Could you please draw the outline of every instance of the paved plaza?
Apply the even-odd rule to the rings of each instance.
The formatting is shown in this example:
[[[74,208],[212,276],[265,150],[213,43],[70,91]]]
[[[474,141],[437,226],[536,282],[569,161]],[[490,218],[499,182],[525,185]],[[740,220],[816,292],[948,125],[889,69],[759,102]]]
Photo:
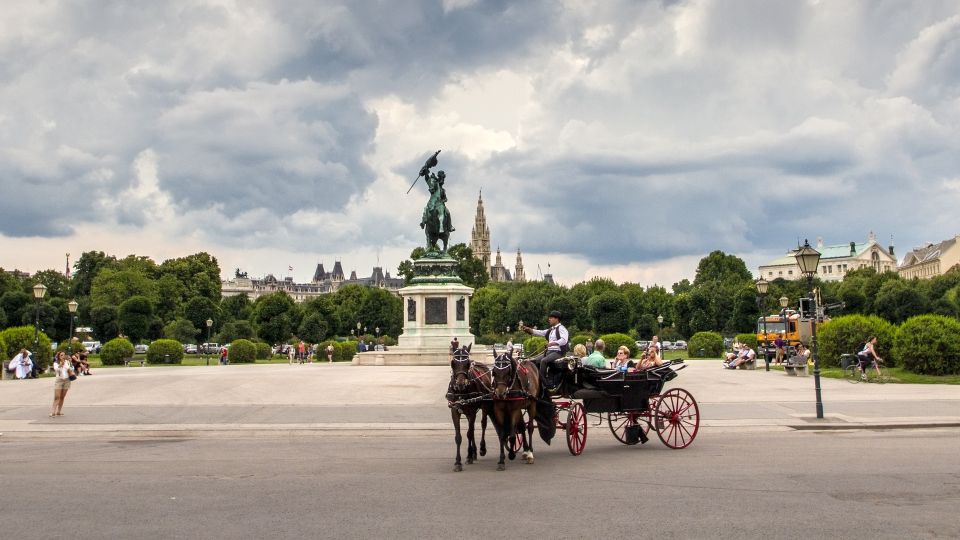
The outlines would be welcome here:
[[[703,427],[691,447],[672,451],[654,438],[645,445],[623,446],[591,418],[584,455],[570,456],[561,431],[551,446],[535,440],[536,464],[507,463],[507,472],[496,472],[496,437],[488,428],[489,453],[460,473],[453,473],[454,445],[444,393],[448,376],[447,367],[362,367],[347,365],[253,365],[100,369],[76,382],[68,395],[64,418],[47,418],[53,380],[0,382],[0,494],[5,508],[17,508],[4,522],[4,536],[23,540],[47,538],[482,538],[518,534],[555,539],[647,537],[668,538],[842,538],[861,539],[957,537],[955,506],[960,497],[956,456],[960,448],[960,387],[940,385],[852,385],[842,380],[822,380],[827,419],[815,420],[813,378],[788,377],[781,372],[721,370],[717,361],[693,361],[667,386],[687,388],[699,401]],[[64,501],[52,521],[50,507]]]
[[[449,376],[449,367],[370,367],[319,363],[299,365],[241,365],[198,367],[139,367],[98,369],[93,376],[79,378],[68,393],[63,418],[48,418],[53,379],[0,382],[0,431],[3,437],[165,433],[200,435],[239,432],[258,434],[280,431],[385,430],[449,430],[449,413],[443,397]],[[960,385],[851,384],[842,380],[822,378],[825,419],[815,419],[813,377],[790,377],[779,371],[721,370],[718,361],[691,361],[667,387],[683,387],[692,393],[699,403],[704,429],[804,429],[887,426],[891,427],[960,426]]]

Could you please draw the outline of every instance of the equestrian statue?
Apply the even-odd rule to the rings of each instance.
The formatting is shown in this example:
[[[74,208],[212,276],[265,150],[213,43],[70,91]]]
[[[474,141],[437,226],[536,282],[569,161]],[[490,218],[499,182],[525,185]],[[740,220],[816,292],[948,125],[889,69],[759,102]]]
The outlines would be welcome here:
[[[424,208],[420,225],[425,232],[427,243],[427,253],[446,254],[450,233],[456,230],[452,227],[450,214],[446,206],[447,199],[444,187],[445,172],[441,170],[434,174],[429,170],[438,164],[437,156],[441,152],[438,150],[426,161],[413,185],[418,181],[420,177],[424,177],[430,196]],[[438,241],[442,241],[442,251],[438,245]]]

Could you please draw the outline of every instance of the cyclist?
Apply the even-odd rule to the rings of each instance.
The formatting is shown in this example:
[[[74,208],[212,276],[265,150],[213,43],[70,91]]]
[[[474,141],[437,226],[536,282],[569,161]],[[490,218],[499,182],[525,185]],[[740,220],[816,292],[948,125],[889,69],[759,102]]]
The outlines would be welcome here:
[[[879,363],[882,363],[882,359],[877,354],[875,348],[877,341],[877,336],[871,336],[867,338],[862,349],[857,354],[859,365],[861,372],[861,380],[866,380],[867,363],[871,362],[879,377],[881,374]]]

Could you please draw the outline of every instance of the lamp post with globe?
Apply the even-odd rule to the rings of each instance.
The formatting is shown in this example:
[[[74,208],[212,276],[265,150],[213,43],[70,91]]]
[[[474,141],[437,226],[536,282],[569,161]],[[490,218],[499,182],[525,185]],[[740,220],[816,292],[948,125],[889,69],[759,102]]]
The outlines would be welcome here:
[[[809,245],[809,241],[805,239],[804,245],[794,253],[800,272],[807,277],[810,304],[813,309],[813,319],[811,323],[811,349],[814,366],[814,376],[816,400],[816,409],[817,419],[824,418],[821,390],[817,340],[816,333],[819,316],[819,312],[813,290],[813,279],[818,267],[821,254]]]
[[[69,354],[72,356],[73,334],[73,324],[76,312],[78,308],[78,303],[74,300],[72,300],[67,304],[70,315],[70,319],[68,345]]]
[[[768,290],[769,282],[761,277],[755,283],[756,289],[758,293],[757,300],[758,308],[762,322],[763,341],[757,345],[761,346],[763,351],[766,371],[770,371],[770,358],[768,350],[768,339],[766,323],[766,317],[763,308],[763,300]]]

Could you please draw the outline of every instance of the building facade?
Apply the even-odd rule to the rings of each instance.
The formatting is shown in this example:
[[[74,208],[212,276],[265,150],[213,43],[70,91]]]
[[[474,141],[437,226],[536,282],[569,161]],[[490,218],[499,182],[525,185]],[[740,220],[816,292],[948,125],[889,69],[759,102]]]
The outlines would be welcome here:
[[[875,233],[870,232],[867,241],[863,243],[850,242],[846,244],[832,245],[824,245],[822,238],[818,238],[815,249],[821,253],[817,278],[826,281],[841,281],[848,271],[864,268],[872,268],[878,272],[897,271],[897,261],[892,244],[886,248],[877,243]],[[759,267],[759,276],[769,281],[780,278],[787,279],[799,279],[803,276],[799,269],[794,256],[795,251],[790,251],[785,255]]]
[[[278,279],[271,273],[260,279],[247,277],[246,273],[236,272],[235,278],[221,281],[222,295],[224,297],[246,294],[251,301],[261,296],[271,294],[278,291],[282,291],[289,295],[295,302],[300,303],[321,295],[333,293],[347,285],[355,285],[382,288],[396,294],[404,285],[404,279],[391,277],[389,272],[384,272],[381,267],[374,267],[370,277],[358,278],[356,271],[352,271],[349,278],[345,278],[341,262],[336,260],[332,272],[325,272],[322,262],[318,264],[311,283],[295,283],[292,277]]]
[[[910,251],[905,257],[898,270],[901,277],[910,278],[928,279],[942,274],[951,269],[960,265],[960,234],[936,244],[928,244]]]

